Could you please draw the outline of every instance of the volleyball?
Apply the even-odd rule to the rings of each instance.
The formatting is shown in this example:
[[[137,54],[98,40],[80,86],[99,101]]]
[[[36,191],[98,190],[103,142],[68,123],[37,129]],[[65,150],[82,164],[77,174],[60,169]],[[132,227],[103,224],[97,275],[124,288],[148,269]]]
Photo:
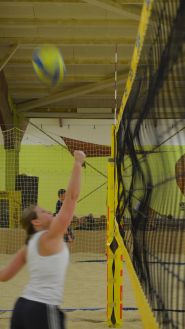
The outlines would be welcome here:
[[[59,86],[62,82],[64,77],[65,71],[65,66],[63,58],[60,49],[54,46],[43,46],[35,49],[32,55],[32,62],[34,70],[37,76],[42,82],[51,87],[55,87]]]

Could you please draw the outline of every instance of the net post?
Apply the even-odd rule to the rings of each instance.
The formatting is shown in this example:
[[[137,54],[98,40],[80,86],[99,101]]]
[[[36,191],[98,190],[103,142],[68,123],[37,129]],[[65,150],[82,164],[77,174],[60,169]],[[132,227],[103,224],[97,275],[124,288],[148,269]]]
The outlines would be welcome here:
[[[112,140],[111,157],[108,161],[108,209],[107,236],[107,322],[109,327],[120,327],[122,324],[122,305],[123,277],[123,264],[122,247],[122,243],[118,227],[115,216],[116,202],[116,194],[115,181],[116,183],[115,174],[115,160],[114,153],[115,141],[114,134],[115,130],[115,126],[112,126]]]

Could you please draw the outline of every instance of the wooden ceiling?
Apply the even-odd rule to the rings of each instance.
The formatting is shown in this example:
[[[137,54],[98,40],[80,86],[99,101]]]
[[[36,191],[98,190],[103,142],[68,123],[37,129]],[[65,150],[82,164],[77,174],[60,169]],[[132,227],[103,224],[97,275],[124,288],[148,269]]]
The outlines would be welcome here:
[[[115,105],[115,53],[117,48],[118,60],[116,67],[117,75],[117,102],[119,108],[129,70],[129,68],[137,33],[143,0],[77,0],[45,1],[41,0],[35,1],[0,1],[0,69],[4,71],[10,95],[17,108],[17,112],[29,118],[51,118],[55,117],[68,118],[113,118]],[[40,83],[34,73],[31,61],[33,49],[44,44],[53,44],[59,47],[62,51],[67,70],[67,74],[60,88],[54,91]]]

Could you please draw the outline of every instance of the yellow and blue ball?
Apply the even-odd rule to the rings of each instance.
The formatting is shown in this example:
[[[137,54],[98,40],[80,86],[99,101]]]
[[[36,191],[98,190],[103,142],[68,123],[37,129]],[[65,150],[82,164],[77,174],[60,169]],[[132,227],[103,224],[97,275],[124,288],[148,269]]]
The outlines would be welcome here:
[[[58,87],[62,82],[66,71],[65,66],[61,52],[57,47],[53,46],[43,46],[35,49],[32,55],[32,62],[34,70],[41,81],[51,87]]]

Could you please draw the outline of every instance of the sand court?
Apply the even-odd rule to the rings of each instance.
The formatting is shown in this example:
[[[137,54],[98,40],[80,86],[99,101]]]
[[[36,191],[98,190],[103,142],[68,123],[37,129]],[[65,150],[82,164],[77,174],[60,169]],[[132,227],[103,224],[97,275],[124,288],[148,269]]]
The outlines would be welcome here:
[[[67,323],[67,329],[91,329],[95,328],[99,329],[104,328],[108,328],[106,321],[106,261],[80,262],[74,260],[79,258],[82,255],[77,253],[71,256],[71,261],[66,279],[63,308],[66,309]],[[9,329],[9,324],[11,313],[15,300],[20,294],[24,286],[28,280],[28,272],[27,274],[26,266],[16,277],[8,282],[1,283],[0,286],[1,293],[0,306],[1,311],[0,316],[0,329]],[[136,308],[133,293],[127,273],[126,269],[124,268],[124,296],[123,304],[125,308]],[[139,316],[138,311],[134,310],[127,310],[123,312],[125,327],[131,329],[138,329],[142,328]],[[0,266],[7,263],[12,256],[10,255],[0,255]],[[85,258],[89,258],[89,254],[87,254]]]

